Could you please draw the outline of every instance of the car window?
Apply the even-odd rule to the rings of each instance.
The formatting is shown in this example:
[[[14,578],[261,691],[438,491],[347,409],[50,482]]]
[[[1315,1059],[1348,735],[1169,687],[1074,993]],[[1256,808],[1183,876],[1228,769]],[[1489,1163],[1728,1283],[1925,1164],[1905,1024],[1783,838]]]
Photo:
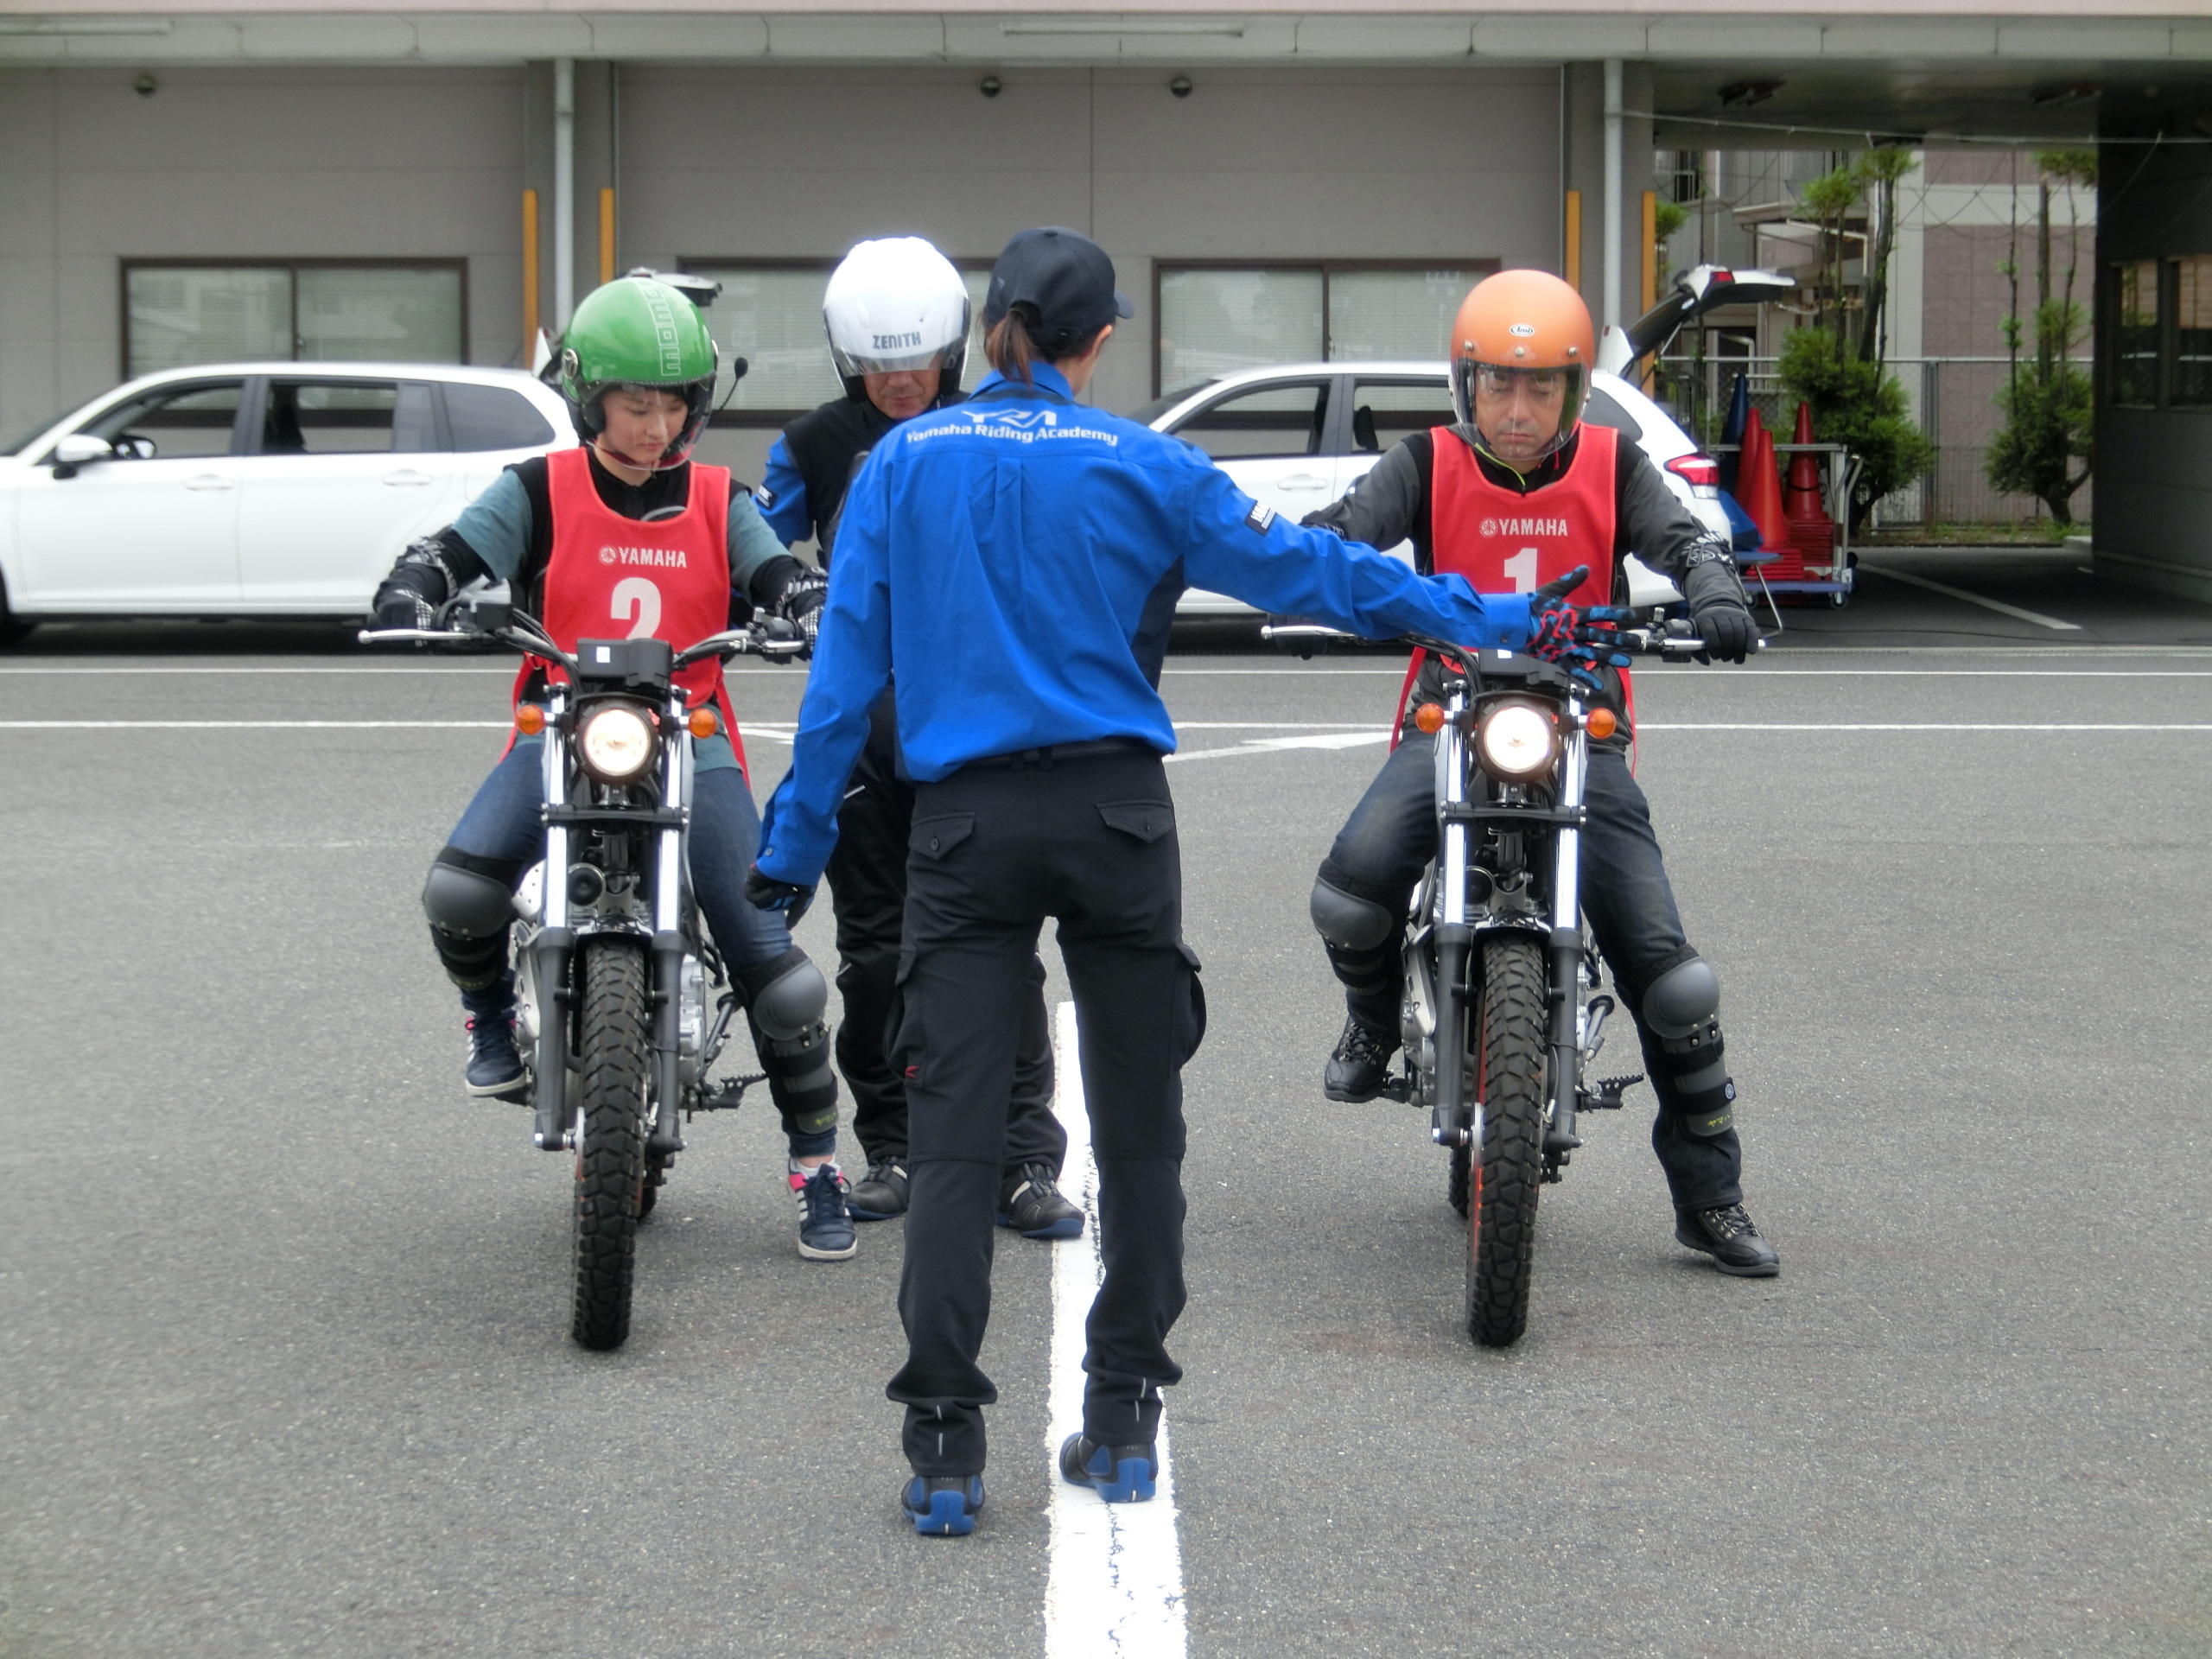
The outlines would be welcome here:
[[[435,452],[438,448],[429,385],[417,382],[319,381],[286,378],[270,380],[262,418],[257,452],[264,455]]]
[[[1353,453],[1382,453],[1412,434],[1456,421],[1447,386],[1440,378],[1429,381],[1355,379],[1351,398],[1351,447]]]
[[[509,388],[448,382],[442,387],[453,450],[464,453],[525,448],[550,443],[556,435],[544,416],[524,396]]]
[[[1173,429],[1175,435],[1192,443],[1214,460],[1303,456],[1319,454],[1326,407],[1326,381],[1275,383],[1235,393],[1205,406]]]
[[[135,447],[138,458],[205,457],[231,453],[232,435],[243,393],[242,379],[167,386],[143,393],[101,414],[79,430],[112,442],[126,437],[143,441]]]
[[[1616,429],[1633,442],[1643,436],[1640,423],[1622,404],[1601,388],[1593,387],[1588,395],[1583,414],[1584,420]]]
[[[1149,425],[1166,412],[1216,382],[1219,377],[1208,377],[1178,387],[1147,404],[1133,412],[1129,418],[1141,424]]]

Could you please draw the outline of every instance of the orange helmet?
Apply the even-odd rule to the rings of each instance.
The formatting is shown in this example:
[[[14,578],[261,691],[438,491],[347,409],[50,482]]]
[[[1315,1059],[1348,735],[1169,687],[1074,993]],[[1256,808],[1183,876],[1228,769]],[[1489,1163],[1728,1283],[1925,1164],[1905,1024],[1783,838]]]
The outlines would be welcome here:
[[[1572,436],[1587,395],[1596,354],[1594,330],[1588,310],[1576,289],[1560,278],[1536,270],[1515,270],[1494,273],[1471,290],[1454,320],[1451,345],[1451,385],[1455,411],[1462,423],[1475,424],[1475,385],[1479,370],[1506,378],[1500,385],[1522,377],[1548,384],[1555,374],[1563,394],[1559,428],[1546,453]]]

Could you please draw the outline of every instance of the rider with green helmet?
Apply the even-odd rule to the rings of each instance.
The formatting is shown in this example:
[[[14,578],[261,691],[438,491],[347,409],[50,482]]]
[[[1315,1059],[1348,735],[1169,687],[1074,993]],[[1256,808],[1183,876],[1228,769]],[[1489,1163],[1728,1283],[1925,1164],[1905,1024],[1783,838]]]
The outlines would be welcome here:
[[[697,307],[674,286],[635,275],[599,288],[579,304],[563,338],[558,375],[581,444],[512,465],[448,527],[409,545],[375,594],[372,626],[429,627],[450,594],[480,579],[509,583],[513,601],[569,651],[580,637],[661,637],[680,649],[759,609],[781,614],[811,633],[824,588],[821,575],[786,553],[728,469],[690,460],[710,412],[719,354]],[[696,899],[741,997],[790,1147],[786,1179],[799,1209],[799,1252],[810,1260],[843,1260],[856,1246],[836,1158],[836,1082],[828,1062],[825,979],[791,940],[785,920],[744,902],[741,889],[759,844],[759,820],[718,668],[692,694],[724,714],[715,735],[696,740],[690,865]],[[423,896],[434,946],[470,1018],[466,1084],[471,1095],[516,1098],[525,1080],[513,1033],[514,983],[507,943],[513,893],[541,849],[542,739],[517,738],[493,768],[434,862]],[[530,699],[555,665],[533,662],[516,685],[517,701]]]

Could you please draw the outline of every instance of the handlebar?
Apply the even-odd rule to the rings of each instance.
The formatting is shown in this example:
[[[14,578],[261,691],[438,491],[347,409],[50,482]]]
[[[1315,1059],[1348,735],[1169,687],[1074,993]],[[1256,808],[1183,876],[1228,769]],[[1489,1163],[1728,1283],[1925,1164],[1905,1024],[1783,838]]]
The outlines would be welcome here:
[[[1705,641],[1692,632],[1694,625],[1687,619],[1663,619],[1656,613],[1647,623],[1637,627],[1624,627],[1607,639],[1605,648],[1630,655],[1657,657],[1669,660],[1686,660],[1708,649]],[[1293,620],[1263,625],[1260,632],[1263,641],[1281,643],[1306,651],[1338,641],[1364,643],[1360,636],[1318,623]],[[1458,656],[1468,655],[1471,648],[1419,633],[1396,635],[1397,640],[1438,655]],[[1754,639],[1753,652],[1764,650],[1770,641],[1764,635]]]
[[[523,654],[543,657],[575,675],[578,668],[574,658],[555,643],[538,620],[522,611],[488,602],[476,604],[449,601],[443,611],[457,626],[430,629],[360,629],[355,637],[361,645],[404,644],[459,644],[493,640]],[[797,658],[810,649],[810,644],[795,626],[779,618],[769,618],[709,636],[675,654],[672,664],[677,670],[710,657],[729,658],[753,653],[771,660]]]

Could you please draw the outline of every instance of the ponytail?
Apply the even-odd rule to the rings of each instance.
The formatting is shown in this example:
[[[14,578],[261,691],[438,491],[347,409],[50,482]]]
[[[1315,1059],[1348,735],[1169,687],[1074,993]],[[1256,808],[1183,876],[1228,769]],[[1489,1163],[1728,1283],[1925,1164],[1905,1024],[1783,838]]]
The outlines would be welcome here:
[[[1033,386],[1032,365],[1038,355],[1023,308],[1015,308],[989,327],[985,340],[985,353],[994,370],[1008,379]]]
[[[1058,331],[1058,337],[1051,341],[1040,340],[1035,331],[1039,321],[1033,308],[1019,303],[988,329],[984,349],[993,369],[1007,378],[1033,386],[1033,365],[1039,360],[1055,364],[1069,357],[1078,357],[1090,349],[1103,329],[1078,341],[1065,337],[1067,330]]]

